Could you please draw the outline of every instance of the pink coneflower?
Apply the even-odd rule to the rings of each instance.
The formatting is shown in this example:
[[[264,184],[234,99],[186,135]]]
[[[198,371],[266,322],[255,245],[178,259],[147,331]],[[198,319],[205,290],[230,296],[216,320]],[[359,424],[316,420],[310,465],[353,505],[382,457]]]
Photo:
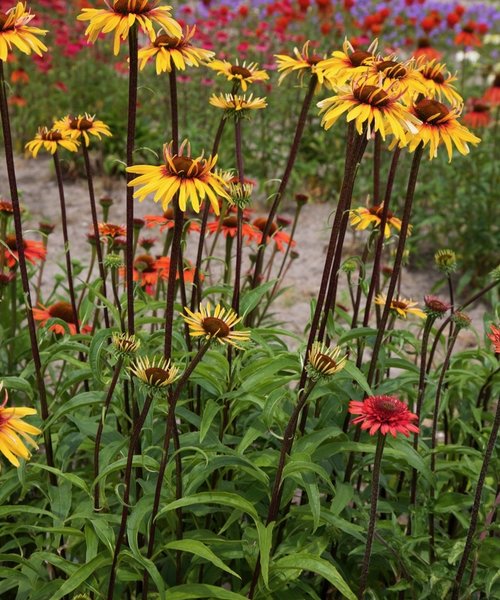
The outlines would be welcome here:
[[[491,334],[487,334],[487,337],[492,341],[495,353],[500,355],[500,328],[496,327],[495,325],[491,324],[490,328],[491,330]]]
[[[411,432],[418,433],[420,428],[412,422],[418,419],[417,415],[409,411],[408,406],[393,396],[381,395],[379,396],[371,396],[367,398],[362,402],[351,400],[349,404],[349,413],[359,415],[351,422],[354,424],[361,424],[361,430],[369,430],[369,434],[374,435],[378,430],[383,435],[389,433],[395,438],[398,432],[408,437]]]

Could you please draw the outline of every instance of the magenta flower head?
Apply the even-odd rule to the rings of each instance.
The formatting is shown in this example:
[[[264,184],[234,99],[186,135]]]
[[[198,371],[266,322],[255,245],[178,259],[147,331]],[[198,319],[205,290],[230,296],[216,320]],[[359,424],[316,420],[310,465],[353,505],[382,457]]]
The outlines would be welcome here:
[[[410,411],[405,403],[393,396],[381,395],[379,396],[371,396],[362,401],[357,401],[351,400],[349,404],[349,413],[359,416],[352,421],[353,424],[361,424],[361,430],[369,430],[370,435],[373,435],[380,430],[381,434],[385,435],[389,432],[394,438],[399,432],[409,438],[410,432],[418,433],[420,428],[412,422],[418,420],[418,416]]]

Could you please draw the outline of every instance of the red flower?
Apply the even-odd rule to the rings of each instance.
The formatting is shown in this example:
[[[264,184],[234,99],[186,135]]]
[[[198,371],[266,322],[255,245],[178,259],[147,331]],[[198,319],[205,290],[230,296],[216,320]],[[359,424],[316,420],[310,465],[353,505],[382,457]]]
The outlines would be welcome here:
[[[161,233],[162,232],[167,229],[173,229],[174,225],[174,210],[170,207],[162,216],[156,215],[145,215],[144,219],[147,228],[153,228],[159,225]],[[189,219],[188,215],[184,215],[185,221],[188,221],[187,226],[187,231],[190,232],[194,231],[199,232],[200,228],[198,222]]]
[[[488,103],[493,106],[500,105],[500,74],[497,74],[493,82],[492,86],[485,91],[482,98],[483,102]]]
[[[70,335],[75,335],[77,332],[72,307],[70,303],[62,301],[55,303],[48,307],[39,304],[39,308],[33,308],[32,310],[34,319],[40,322],[40,326],[45,326],[49,319],[57,318],[63,321],[68,325],[66,329],[62,324],[56,323],[52,324],[48,329],[58,334],[65,334],[69,328]],[[93,329],[88,325],[81,328],[81,333],[88,333]]]
[[[475,22],[471,21],[461,29],[463,30],[457,34],[454,41],[456,45],[470,46],[481,46],[481,41],[475,33],[476,29],[476,25]]]
[[[271,233],[269,237],[273,239],[276,245],[277,250],[281,252],[285,252],[285,244],[294,247],[296,244],[287,233],[278,229],[278,227],[274,221],[271,225],[269,233]],[[261,217],[254,220],[253,225],[256,228],[261,232],[263,232],[267,221],[266,217]],[[261,235],[258,240],[260,242]]]
[[[221,222],[218,220],[211,222],[206,226],[210,234],[216,233],[217,231],[221,231],[225,238],[230,237],[235,238],[237,234],[237,216],[233,215],[228,215]],[[247,244],[251,243],[254,240],[260,240],[261,236],[260,232],[248,223],[244,222],[242,224],[242,238],[247,240]]]
[[[500,354],[500,328],[498,328],[494,325],[492,323],[490,327],[491,329],[491,334],[487,334],[487,337],[492,341],[494,348],[496,354]]]
[[[490,110],[488,105],[477,99],[470,99],[470,110],[463,115],[463,122],[469,127],[477,129],[485,127],[490,123]]]
[[[46,256],[46,249],[43,243],[31,240],[23,240],[24,246],[24,252],[26,260],[32,264],[36,264],[36,262],[45,260]],[[6,263],[9,268],[14,268],[19,259],[17,244],[15,235],[10,234],[6,236],[4,243],[8,247],[4,250]]]
[[[432,59],[438,60],[442,57],[442,53],[437,50],[431,46],[429,39],[426,37],[422,37],[417,42],[417,49],[413,53],[413,57],[416,58],[423,56],[429,61],[434,60]]]
[[[408,406],[393,396],[379,395],[381,396],[370,396],[361,402],[351,400],[349,404],[349,413],[356,415],[360,415],[351,422],[354,424],[361,424],[361,430],[369,430],[369,434],[373,435],[380,430],[381,434],[385,435],[389,432],[395,438],[398,432],[408,437],[411,432],[418,433],[420,428],[412,422],[418,419],[417,415],[409,411]]]

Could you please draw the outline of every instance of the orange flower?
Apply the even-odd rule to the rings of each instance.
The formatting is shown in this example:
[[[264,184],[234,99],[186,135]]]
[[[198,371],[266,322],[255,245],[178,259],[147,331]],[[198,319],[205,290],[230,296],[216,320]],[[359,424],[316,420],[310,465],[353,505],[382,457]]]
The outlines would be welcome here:
[[[30,79],[28,73],[23,69],[17,69],[11,72],[11,79],[12,83],[28,83]]]
[[[43,242],[39,242],[31,240],[23,240],[24,252],[26,260],[32,264],[36,264],[38,261],[42,261],[46,259],[46,249],[44,246]],[[17,264],[19,257],[17,243],[15,235],[10,234],[5,237],[4,244],[8,247],[4,250],[6,263],[9,268],[14,268]]]
[[[170,206],[163,214],[163,216],[155,215],[145,215],[144,220],[147,228],[153,228],[160,225],[160,232],[170,229],[173,229],[174,225],[174,209]],[[200,226],[197,221],[190,219],[188,215],[184,214],[185,223],[184,228],[189,232],[193,231],[198,232],[200,231]]]
[[[482,100],[487,103],[493,106],[496,106],[500,105],[500,73],[496,75],[491,87],[487,89],[483,95]]]
[[[113,239],[117,237],[121,237],[126,235],[126,228],[123,226],[110,223],[104,223],[102,222],[98,224],[99,233],[101,237],[107,237]]]
[[[294,247],[296,244],[287,233],[279,229],[274,221],[271,225],[268,238],[273,239],[275,243],[277,249],[281,252],[285,252],[285,245],[290,245],[288,246]],[[267,220],[265,217],[254,219],[253,226],[263,233]],[[260,241],[261,236],[259,236],[258,241]]]
[[[487,334],[487,337],[492,341],[495,353],[500,355],[500,328],[496,327],[495,325],[491,324],[490,328],[491,330],[491,334]]]
[[[33,308],[32,310],[34,319],[40,322],[40,326],[45,326],[49,320],[55,318],[59,319],[65,323],[66,327],[59,323],[55,323],[49,326],[49,330],[55,333],[64,335],[69,330],[70,335],[75,335],[77,332],[72,307],[70,303],[63,301],[59,301],[48,307],[39,304],[39,308]],[[92,331],[91,327],[87,325],[80,329],[81,333],[88,333]]]
[[[442,58],[442,53],[435,49],[430,43],[429,38],[420,38],[417,42],[417,49],[413,52],[412,56],[417,59],[421,57],[425,57],[429,61],[434,60],[438,61]]]
[[[213,221],[207,225],[207,229],[211,235],[217,231],[221,231],[225,238],[230,237],[235,238],[237,234],[237,216],[233,215],[229,215],[222,219],[222,221],[219,220]],[[250,244],[253,240],[260,241],[261,233],[254,227],[246,222],[242,222],[242,238],[247,240],[247,244]]]
[[[463,120],[466,125],[472,128],[479,129],[487,127],[491,120],[489,106],[478,99],[471,99],[470,106],[470,110],[463,115]]]
[[[461,32],[456,35],[454,41],[456,45],[470,46],[468,47],[475,46],[477,47],[482,45],[481,41],[475,32],[475,25],[472,21],[463,27]]]

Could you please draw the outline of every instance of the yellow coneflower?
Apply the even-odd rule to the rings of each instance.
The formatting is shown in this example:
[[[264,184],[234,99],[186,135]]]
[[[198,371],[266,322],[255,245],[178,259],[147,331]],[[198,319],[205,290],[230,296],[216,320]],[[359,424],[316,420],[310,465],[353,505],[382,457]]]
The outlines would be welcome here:
[[[416,61],[413,59],[403,62],[397,61],[393,55],[383,59],[378,59],[370,65],[367,81],[375,85],[379,85],[385,89],[390,89],[402,93],[402,98],[408,105],[417,94],[426,94],[426,87],[419,71],[416,67]]]
[[[116,56],[119,52],[120,46],[120,40],[126,40],[131,29],[137,21],[140,28],[149,35],[152,41],[155,36],[153,22],[164,28],[166,33],[175,37],[182,37],[181,25],[171,17],[171,6],[158,6],[159,0],[114,0],[112,5],[106,2],[108,9],[100,9],[84,8],[77,19],[83,21],[90,21],[85,33],[91,43],[95,43],[100,34],[114,31],[114,38],[113,51]]]
[[[375,227],[379,227],[381,223],[384,204],[383,203],[369,207],[361,207],[350,211],[350,224],[357,230],[365,230],[372,223]],[[384,230],[384,237],[389,238],[391,234],[391,225],[400,232],[401,226],[401,220],[395,216],[389,209],[387,213],[387,218]]]
[[[441,249],[436,252],[434,256],[434,260],[438,269],[448,275],[456,271],[457,267],[457,258],[456,254],[453,250],[449,249]]]
[[[433,160],[437,155],[438,146],[443,143],[446,147],[450,163],[452,158],[453,144],[461,154],[465,155],[469,153],[468,141],[476,146],[481,140],[473,134],[465,127],[458,122],[458,117],[460,113],[460,108],[456,107],[449,108],[436,100],[428,99],[422,99],[412,107],[412,111],[421,122],[416,131],[409,141],[409,148],[412,152],[421,142],[424,146],[429,145],[429,157]]]
[[[90,143],[90,135],[96,136],[97,138],[102,139],[102,135],[109,137],[112,136],[108,126],[102,121],[97,119],[93,116],[87,113],[76,116],[68,115],[55,122],[53,128],[62,132],[67,132],[72,139],[78,140],[83,137],[87,148]]]
[[[179,372],[177,367],[171,365],[170,360],[166,360],[162,357],[158,357],[151,359],[148,357],[138,357],[129,368],[132,373],[145,385],[151,388],[161,388],[172,384],[177,379]]]
[[[47,51],[47,47],[36,37],[40,35],[44,36],[48,31],[33,27],[27,25],[36,16],[25,10],[26,6],[24,2],[17,2],[16,6],[5,12],[0,12],[0,60],[6,61],[9,53],[14,46],[28,56],[32,52],[42,57],[42,52]]]
[[[118,355],[123,357],[127,357],[131,355],[136,353],[140,346],[140,340],[136,336],[132,334],[122,333],[118,333],[114,332],[112,336],[112,343]]]
[[[313,344],[308,355],[306,369],[310,378],[315,381],[322,377],[326,378],[331,376],[343,369],[347,360],[347,354],[339,359],[342,352],[341,348],[337,346],[329,348],[322,342],[316,341]]]
[[[375,54],[377,47],[378,41],[374,40],[367,51],[355,50],[350,42],[346,39],[343,44],[342,50],[332,52],[331,57],[326,59],[317,65],[317,69],[322,71],[325,77],[336,82],[336,85],[342,85],[352,79],[368,73],[371,65],[376,59]]]
[[[217,75],[222,75],[226,77],[228,81],[235,81],[239,82],[243,91],[247,91],[249,83],[268,80],[269,76],[265,70],[258,69],[257,63],[248,63],[244,62],[240,65],[238,61],[234,64],[224,60],[214,60],[206,65],[217,73]]]
[[[428,62],[422,61],[419,69],[422,79],[427,91],[424,95],[429,98],[436,98],[440,100],[444,98],[449,102],[453,104],[462,103],[463,99],[452,84],[453,82],[457,81],[457,77],[452,75],[449,71],[446,70],[446,65],[439,63],[434,59]]]
[[[178,155],[172,153],[172,143],[163,146],[164,164],[159,166],[147,165],[135,165],[127,168],[128,172],[140,175],[127,184],[134,187],[142,185],[133,195],[142,202],[148,194],[155,192],[153,199],[154,202],[162,201],[163,211],[167,210],[169,204],[175,195],[179,192],[179,207],[185,211],[188,199],[194,211],[199,212],[201,203],[207,196],[214,211],[218,215],[220,211],[218,197],[229,199],[228,195],[224,188],[226,184],[222,178],[212,171],[217,161],[217,156],[205,158],[201,157],[191,158],[189,145],[186,139],[179,149]],[[187,154],[183,155],[184,149],[187,149]]]
[[[20,467],[19,456],[27,461],[30,457],[30,453],[22,440],[19,436],[23,437],[33,448],[38,448],[36,442],[32,439],[30,435],[37,435],[43,432],[39,429],[22,421],[23,417],[36,414],[35,408],[19,407],[13,407],[11,408],[5,407],[9,397],[6,389],[4,399],[0,407],[0,451],[14,467]],[[0,382],[0,394],[3,388],[3,382]]]
[[[233,115],[234,116],[245,116],[247,112],[254,110],[262,109],[266,108],[267,104],[266,99],[259,97],[253,98],[253,94],[248,95],[248,99],[245,95],[227,94],[221,94],[218,96],[214,93],[210,98],[209,103],[214,106],[222,109],[226,111],[226,117]]]
[[[71,138],[68,132],[64,132],[56,129],[49,129],[46,127],[39,128],[35,138],[28,142],[25,147],[32,155],[35,159],[42,147],[53,155],[59,147],[61,147],[75,153],[79,147],[79,142]]]
[[[416,131],[416,125],[420,123],[417,117],[399,102],[400,93],[394,93],[390,89],[384,90],[383,88],[365,83],[354,83],[349,87],[339,88],[339,94],[321,101],[317,105],[324,114],[321,125],[327,130],[334,124],[343,113],[347,112],[347,122],[354,121],[357,132],[361,135],[366,124],[366,137],[371,138],[372,132],[379,132],[384,141],[388,133],[405,144],[407,131],[412,133]]]
[[[419,303],[403,298],[391,299],[390,307],[390,311],[398,317],[407,318],[408,315],[414,315],[422,318],[426,318],[425,312],[417,307]],[[387,299],[386,295],[380,294],[375,297],[375,303],[379,305],[385,306]]]
[[[205,308],[202,304],[197,312],[192,312],[189,308],[185,307],[186,315],[181,315],[188,325],[191,337],[204,337],[207,339],[215,339],[222,344],[228,343],[238,348],[238,342],[247,342],[250,338],[250,330],[245,330],[235,331],[234,326],[241,321],[241,317],[238,317],[234,310],[224,308],[218,305],[213,309],[208,301]]]
[[[158,75],[164,72],[171,72],[174,65],[178,70],[185,70],[187,66],[193,66],[197,67],[203,62],[211,59],[215,53],[211,51],[196,47],[191,44],[196,28],[194,25],[192,28],[186,27],[186,32],[179,37],[175,37],[164,33],[160,33],[153,39],[150,47],[139,50],[138,57],[140,61],[140,69],[143,70],[147,63],[151,58],[156,57],[156,72]]]
[[[299,80],[302,84],[305,75],[317,75],[318,83],[315,91],[318,92],[324,82],[330,89],[336,82],[327,75],[322,68],[318,68],[318,64],[325,60],[326,56],[321,56],[317,54],[309,54],[309,48],[310,42],[308,39],[303,46],[300,52],[298,48],[294,48],[294,53],[295,57],[281,54],[275,56],[278,68],[277,70],[281,73],[278,82],[279,85],[287,75],[296,73]]]

